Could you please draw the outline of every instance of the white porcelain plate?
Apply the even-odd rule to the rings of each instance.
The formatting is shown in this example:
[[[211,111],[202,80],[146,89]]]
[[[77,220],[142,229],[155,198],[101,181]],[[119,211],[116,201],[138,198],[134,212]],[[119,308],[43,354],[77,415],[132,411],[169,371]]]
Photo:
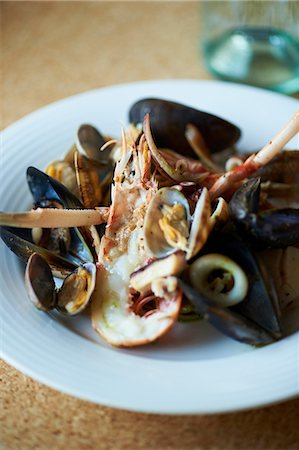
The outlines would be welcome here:
[[[27,300],[23,279],[23,267],[17,258],[1,242],[1,349],[5,360],[21,371],[39,381],[69,394],[98,403],[136,411],[166,413],[211,413],[237,410],[266,404],[295,396],[299,394],[299,332],[294,332],[282,340],[265,348],[255,349],[227,338],[202,321],[190,324],[176,324],[169,333],[153,344],[133,349],[116,349],[109,346],[92,330],[87,315],[71,320],[37,311]],[[27,209],[31,201],[25,178],[26,169],[30,164],[43,169],[48,162],[59,157],[72,145],[77,127],[83,123],[92,123],[106,134],[119,137],[121,126],[127,123],[127,113],[131,104],[142,97],[155,96],[182,102],[228,119],[238,125],[243,133],[239,145],[241,149],[257,149],[267,142],[291,117],[298,105],[296,100],[258,89],[214,81],[166,80],[141,82],[95,90],[74,96],[52,104],[25,117],[9,127],[2,133],[1,164],[1,210],[10,211]],[[298,146],[294,139],[290,147]],[[291,320],[288,326],[294,326]]]

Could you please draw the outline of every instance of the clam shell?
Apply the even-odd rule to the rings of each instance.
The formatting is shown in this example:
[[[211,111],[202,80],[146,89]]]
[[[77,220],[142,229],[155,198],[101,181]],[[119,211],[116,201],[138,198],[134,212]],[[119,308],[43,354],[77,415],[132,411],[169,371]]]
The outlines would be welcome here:
[[[65,279],[57,294],[57,309],[61,312],[68,315],[75,315],[81,312],[87,305],[95,288],[96,276],[96,266],[91,263],[86,263],[79,267]]]
[[[164,257],[182,248],[170,245],[165,238],[164,233],[160,227],[159,222],[163,217],[162,209],[164,205],[172,207],[177,204],[182,205],[185,211],[185,218],[189,226],[191,218],[190,213],[189,204],[185,196],[181,192],[176,189],[170,188],[161,188],[156,194],[149,205],[148,209],[145,216],[144,226],[145,240],[147,246],[151,253],[158,258]]]

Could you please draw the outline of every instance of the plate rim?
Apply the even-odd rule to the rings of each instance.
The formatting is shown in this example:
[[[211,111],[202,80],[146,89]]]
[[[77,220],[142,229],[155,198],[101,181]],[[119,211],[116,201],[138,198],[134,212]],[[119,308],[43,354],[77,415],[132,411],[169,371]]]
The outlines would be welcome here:
[[[223,80],[184,78],[173,79],[173,78],[162,79],[158,79],[137,80],[124,83],[118,83],[111,85],[106,85],[75,93],[66,97],[60,98],[31,111],[9,124],[0,130],[0,133],[7,131],[24,120],[30,119],[37,114],[39,114],[51,107],[58,107],[66,101],[72,101],[78,99],[87,95],[91,95],[99,92],[113,90],[116,88],[120,88],[133,87],[137,85],[143,85],[156,83],[169,85],[171,83],[179,83],[183,84],[188,83],[213,85],[217,86],[224,85],[235,88],[259,92],[273,97],[274,96],[281,99],[287,99],[294,102],[294,104],[299,102],[296,98],[291,97],[285,94],[256,86],[252,86]]]

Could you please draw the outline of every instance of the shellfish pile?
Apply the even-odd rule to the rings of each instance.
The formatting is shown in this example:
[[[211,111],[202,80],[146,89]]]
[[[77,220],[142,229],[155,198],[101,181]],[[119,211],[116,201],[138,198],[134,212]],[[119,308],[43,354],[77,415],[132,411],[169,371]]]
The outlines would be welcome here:
[[[135,346],[152,342],[168,331],[178,321],[205,319],[223,333],[239,341],[253,345],[266,345],[282,337],[280,318],[284,310],[296,307],[299,303],[298,281],[286,270],[281,270],[281,264],[288,259],[299,265],[299,151],[282,152],[284,146],[299,132],[299,112],[256,154],[238,154],[234,146],[242,133],[237,126],[213,115],[176,103],[159,99],[143,99],[134,104],[129,111],[129,127],[122,131],[121,140],[105,137],[91,125],[82,125],[77,132],[74,145],[61,160],[51,162],[44,171],[30,166],[27,171],[27,182],[33,198],[33,210],[20,213],[0,212],[1,236],[6,245],[26,263],[25,282],[29,298],[35,307],[43,311],[57,310],[63,314],[76,315],[90,307],[93,328],[113,346]],[[62,286],[56,287],[55,277],[63,278]]]

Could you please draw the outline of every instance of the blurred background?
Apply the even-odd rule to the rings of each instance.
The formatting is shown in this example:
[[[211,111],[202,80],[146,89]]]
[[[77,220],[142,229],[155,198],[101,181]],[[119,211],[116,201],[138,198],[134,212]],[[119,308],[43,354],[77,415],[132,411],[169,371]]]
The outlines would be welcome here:
[[[6,126],[14,120],[35,109],[52,101],[86,90],[114,84],[146,79],[189,78],[211,78],[198,55],[199,9],[198,2],[113,2],[2,2],[3,46],[3,125]]]
[[[209,79],[215,76],[225,79],[273,87],[279,91],[293,93],[299,90],[299,1],[278,0],[274,2],[264,1],[221,1],[125,2],[82,2],[78,1],[56,2],[13,2],[1,2],[2,22],[2,82],[3,88],[2,127],[33,110],[52,101],[80,92],[102,86],[139,80],[177,78]]]

